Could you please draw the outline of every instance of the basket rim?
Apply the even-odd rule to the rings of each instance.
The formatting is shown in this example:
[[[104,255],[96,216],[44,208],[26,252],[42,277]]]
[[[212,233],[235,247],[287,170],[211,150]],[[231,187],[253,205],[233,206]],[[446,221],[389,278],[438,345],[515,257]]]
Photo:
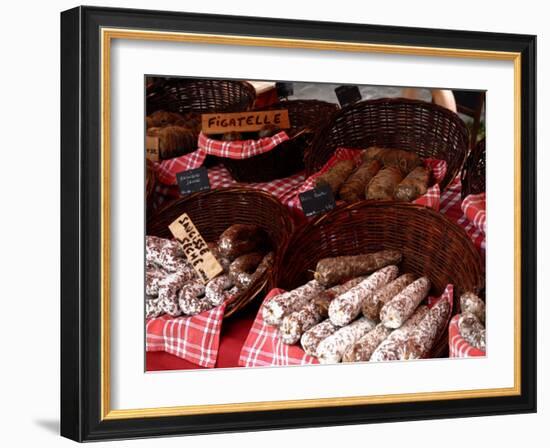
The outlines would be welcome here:
[[[363,100],[343,107],[338,109],[330,118],[318,131],[313,142],[304,155],[304,160],[306,164],[306,173],[308,177],[321,168],[319,167],[315,168],[313,162],[308,163],[309,160],[314,159],[314,148],[317,147],[317,140],[322,137],[323,131],[330,129],[338,118],[346,115],[349,111],[362,108],[366,105],[393,104],[407,104],[419,106],[426,109],[438,111],[457,124],[461,132],[465,150],[461,160],[454,173],[450,173],[449,169],[440,185],[443,192],[456,176],[460,173],[468,155],[469,141],[469,130],[458,114],[442,106],[421,100],[401,97],[384,97],[380,98]],[[367,148],[357,148],[361,150]]]
[[[240,85],[247,93],[250,98],[246,110],[249,110],[253,108],[257,97],[256,91],[252,84],[246,80],[238,79],[230,79],[208,78],[204,77],[200,78],[195,77],[173,76],[158,78],[164,79],[151,86],[146,92],[146,96],[158,94],[166,92],[166,87],[182,85],[186,88],[193,88],[193,85],[197,85],[203,83],[223,84],[224,83],[236,85]],[[200,111],[199,114],[208,113],[205,111]],[[150,98],[146,97],[146,101],[148,102]],[[160,110],[164,110],[171,111],[168,109],[161,109]],[[193,110],[189,110],[191,113]],[[154,104],[155,99],[153,99]]]
[[[325,214],[318,217],[311,221],[303,223],[295,229],[284,252],[279,260],[283,261],[288,254],[288,249],[294,245],[292,243],[296,241],[312,229],[317,227],[325,223],[330,224],[330,220],[335,220],[340,216],[348,213],[353,210],[376,209],[390,209],[401,208],[414,213],[420,212],[431,216],[431,219],[440,220],[444,226],[448,226],[458,233],[461,239],[470,252],[473,254],[477,262],[479,270],[479,276],[477,279],[478,288],[482,288],[484,284],[483,274],[485,270],[483,266],[482,259],[478,251],[466,232],[463,228],[441,213],[429,207],[423,205],[406,202],[390,200],[385,201],[373,200],[365,200],[349,204],[342,204]],[[275,271],[270,287],[275,287],[279,282],[282,270],[277,265]]]

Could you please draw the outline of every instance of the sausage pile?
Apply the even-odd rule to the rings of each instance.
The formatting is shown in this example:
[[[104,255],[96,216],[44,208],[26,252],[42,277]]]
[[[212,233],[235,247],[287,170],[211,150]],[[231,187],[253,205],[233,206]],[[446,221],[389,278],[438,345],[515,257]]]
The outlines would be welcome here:
[[[472,292],[465,292],[460,298],[461,314],[458,323],[459,334],[472,346],[480,350],[486,351],[485,307],[485,302]]]
[[[269,245],[267,236],[263,230],[253,225],[236,224],[224,231],[217,242],[208,244],[209,248],[224,270],[221,274],[204,284],[185,257],[181,246],[175,241],[152,236],[146,236],[146,249],[145,314],[147,319],[165,314],[175,317],[184,315],[189,316],[195,315],[220,305],[230,298],[236,297],[244,292],[256,282],[273,264],[273,253],[267,251]]]
[[[293,290],[277,295],[263,305],[261,312],[264,321],[269,325],[276,326],[282,341],[287,344],[295,344],[299,342],[306,353],[317,358],[323,364],[327,363],[415,359],[427,357],[447,324],[451,313],[451,305],[445,300],[441,300],[430,309],[422,303],[427,297],[431,287],[430,280],[426,277],[417,278],[408,272],[400,275],[397,265],[401,260],[401,253],[392,249],[374,253],[322,259],[318,262],[313,280]]]
[[[397,149],[390,149],[375,147],[370,147],[362,152],[362,161],[357,168],[352,160],[340,161],[316,179],[316,187],[328,185],[336,197],[348,203],[353,203],[363,199],[412,201],[426,193],[430,182],[431,174],[430,169],[424,166],[423,160],[415,153]]]

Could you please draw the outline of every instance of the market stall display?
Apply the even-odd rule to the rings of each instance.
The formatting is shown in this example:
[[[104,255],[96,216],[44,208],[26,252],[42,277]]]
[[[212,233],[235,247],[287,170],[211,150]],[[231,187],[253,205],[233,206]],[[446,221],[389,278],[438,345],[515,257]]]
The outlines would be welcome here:
[[[283,100],[254,109],[249,83],[237,81],[203,83],[210,80],[158,79],[148,90],[147,136],[157,138],[158,161],[147,161],[147,224],[148,246],[171,247],[169,224],[184,212],[188,214],[224,271],[206,282],[174,272],[155,262],[147,265],[147,350],[164,350],[203,367],[216,367],[224,319],[252,304],[260,307],[254,320],[246,318],[251,331],[241,340],[239,366],[280,365],[401,360],[454,355],[451,340],[457,331],[462,348],[467,342],[469,355],[480,346],[482,321],[461,309],[459,298],[465,294],[484,294],[484,218],[470,216],[478,198],[474,195],[461,203],[461,183],[480,178],[474,157],[485,159],[483,141],[468,155],[468,130],[458,115],[431,103],[399,98],[361,101],[342,107],[320,100]],[[302,210],[302,192],[331,190],[336,208],[329,207],[313,216]],[[188,194],[175,177],[202,168],[206,191]],[[224,130],[227,122],[246,123],[248,115],[254,116],[253,126]],[[282,110],[289,121],[281,127],[268,121]],[[191,352],[185,340],[192,340],[196,350]],[[204,98],[212,88],[212,98]]]

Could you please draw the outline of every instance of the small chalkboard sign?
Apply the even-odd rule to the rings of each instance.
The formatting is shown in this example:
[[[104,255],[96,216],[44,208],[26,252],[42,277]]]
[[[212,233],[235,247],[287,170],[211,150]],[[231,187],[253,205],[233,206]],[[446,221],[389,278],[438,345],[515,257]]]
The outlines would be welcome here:
[[[276,85],[277,96],[280,98],[288,98],[288,97],[293,95],[294,94],[294,90],[293,83],[285,82],[277,82]]]
[[[308,217],[314,216],[319,214],[327,212],[335,208],[335,202],[333,193],[331,189],[327,184],[322,186],[318,187],[299,194],[299,197],[305,216]]]
[[[356,103],[362,99],[360,92],[357,86],[351,85],[344,85],[336,88],[335,93],[342,108],[348,105]]]
[[[203,191],[210,190],[210,186],[207,169],[204,167],[199,167],[199,168],[183,171],[176,174],[176,177],[180,192],[183,195]]]

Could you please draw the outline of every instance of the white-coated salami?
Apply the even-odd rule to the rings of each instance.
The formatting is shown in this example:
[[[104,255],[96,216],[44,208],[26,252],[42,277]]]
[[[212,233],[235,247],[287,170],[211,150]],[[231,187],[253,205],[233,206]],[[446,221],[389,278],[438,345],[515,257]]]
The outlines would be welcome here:
[[[421,304],[417,309],[413,315],[398,329],[393,331],[375,350],[371,356],[370,361],[390,361],[399,359],[399,354],[401,349],[406,342],[411,332],[427,314],[429,310],[427,306]]]
[[[291,291],[283,293],[273,297],[270,301],[264,304],[262,308],[262,318],[268,325],[279,326],[285,316],[304,307],[308,303],[317,295],[325,289],[315,280],[313,280]]]
[[[339,329],[339,327],[335,326],[328,318],[320,323],[314,326],[305,332],[303,334],[300,340],[301,345],[306,354],[316,357],[317,355],[317,349],[320,343]]]
[[[154,265],[147,268],[146,273],[145,280],[145,289],[146,295],[153,296],[157,296],[158,294],[159,283],[167,276],[167,272],[161,268],[155,265]]]
[[[221,275],[209,281],[205,288],[205,299],[213,306],[218,306],[222,304],[227,297],[227,291],[235,285],[232,279],[229,275]]]
[[[345,362],[360,362],[369,361],[374,351],[390,334],[392,331],[381,324],[378,324],[375,328],[362,337],[345,352],[342,361]]]
[[[428,313],[419,323],[411,333],[409,338],[400,357],[402,359],[419,359],[427,356],[435,343],[437,337],[441,334],[448,322],[451,310],[451,306],[447,300],[441,300],[431,308]]]
[[[321,364],[336,363],[340,362],[345,352],[358,340],[374,328],[376,324],[374,321],[366,317],[362,317],[352,323],[341,328],[320,342],[317,348],[317,358]]]
[[[416,279],[413,274],[403,274],[391,282],[381,288],[373,294],[365,299],[363,303],[363,315],[375,320],[379,319],[381,307],[390,300]]]
[[[205,299],[205,285],[200,281],[195,281],[188,283],[181,288],[178,298],[178,303],[183,313],[187,315],[196,315],[211,308],[212,306],[209,301]]]
[[[397,266],[392,265],[383,268],[375,272],[356,286],[345,293],[337,297],[330,303],[329,310],[329,317],[333,324],[340,326],[347,325],[361,313],[363,302],[373,294],[381,287],[395,279],[398,273]]]
[[[476,316],[481,323],[485,323],[485,303],[475,294],[471,292],[466,292],[460,296],[461,313],[470,313]]]
[[[426,277],[421,277],[409,285],[383,306],[380,312],[380,321],[387,327],[393,329],[399,328],[414,312],[417,307],[427,295],[431,286],[430,280]]]
[[[332,300],[337,296],[349,290],[361,282],[366,277],[360,277],[348,281],[341,285],[337,285],[322,292],[303,308],[284,317],[282,322],[279,328],[282,341],[287,344],[294,344],[298,342],[304,332],[308,330],[328,316],[328,308]]]
[[[163,313],[162,309],[159,304],[159,300],[158,297],[154,297],[156,298],[151,298],[145,301],[145,315],[146,319],[154,318],[157,317]]]
[[[458,320],[458,329],[461,336],[472,346],[480,350],[485,351],[486,347],[485,344],[486,332],[485,328],[476,315],[469,313],[463,313]]]
[[[182,248],[178,242],[153,236],[146,236],[146,261],[160,266],[169,272],[184,272],[191,277],[195,275],[194,271],[191,265],[185,258]]]

